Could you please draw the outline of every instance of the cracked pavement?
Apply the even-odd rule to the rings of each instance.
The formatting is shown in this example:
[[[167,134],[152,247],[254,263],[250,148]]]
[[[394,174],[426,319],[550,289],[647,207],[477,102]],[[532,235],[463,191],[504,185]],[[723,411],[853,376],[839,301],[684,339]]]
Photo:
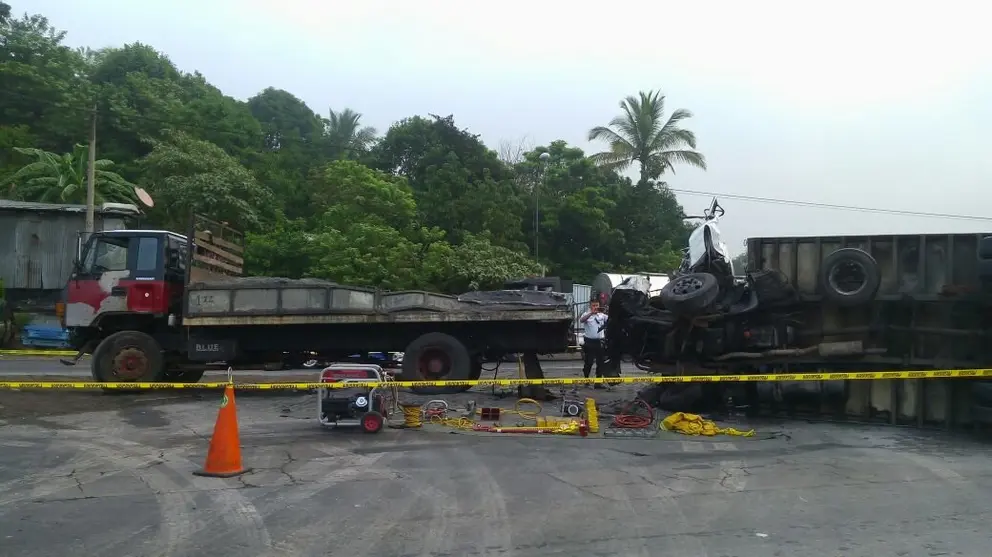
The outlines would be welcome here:
[[[241,396],[237,398],[244,463],[253,471],[233,479],[202,478],[191,474],[203,464],[219,401],[218,395],[167,401],[153,396],[121,400],[97,396],[90,402],[98,411],[8,418],[0,428],[0,552],[4,557],[61,555],[180,556],[368,555],[373,556],[680,556],[730,557],[875,556],[987,556],[992,502],[992,444],[964,435],[867,426],[761,422],[754,438],[694,438],[664,433],[652,440],[488,435],[387,429],[374,436],[351,430],[326,431],[316,425],[314,395]],[[491,395],[459,395],[492,405]]]

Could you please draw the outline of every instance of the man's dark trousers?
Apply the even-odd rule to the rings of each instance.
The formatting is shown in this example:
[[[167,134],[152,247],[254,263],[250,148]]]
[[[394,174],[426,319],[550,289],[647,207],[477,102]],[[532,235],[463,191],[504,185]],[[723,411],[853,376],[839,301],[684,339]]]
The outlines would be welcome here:
[[[602,340],[585,338],[583,345],[583,352],[584,358],[583,373],[585,378],[589,378],[594,362],[596,367],[596,377],[604,377],[603,373],[605,364],[605,353]]]

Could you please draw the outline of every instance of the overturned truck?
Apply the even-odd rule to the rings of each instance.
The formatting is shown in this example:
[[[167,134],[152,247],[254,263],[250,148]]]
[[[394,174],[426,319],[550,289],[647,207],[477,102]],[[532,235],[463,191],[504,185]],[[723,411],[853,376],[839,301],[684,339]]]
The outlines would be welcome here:
[[[735,276],[714,219],[709,217],[695,232],[681,269],[657,296],[648,296],[636,279],[622,285],[612,294],[608,332],[610,361],[630,358],[644,371],[674,374],[719,374],[825,372],[988,368],[992,361],[992,235],[974,234],[753,238],[747,242],[748,272]],[[992,421],[992,382],[953,379],[712,384],[689,395],[682,392],[686,387],[657,388],[651,396],[690,405],[702,397],[747,401],[749,406],[794,410],[803,408],[835,414],[914,424]]]

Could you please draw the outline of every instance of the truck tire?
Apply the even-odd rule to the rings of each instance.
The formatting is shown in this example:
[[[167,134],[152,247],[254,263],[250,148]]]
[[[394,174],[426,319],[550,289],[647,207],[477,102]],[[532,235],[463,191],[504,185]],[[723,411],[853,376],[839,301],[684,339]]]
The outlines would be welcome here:
[[[96,349],[91,359],[91,370],[95,380],[101,382],[159,382],[165,379],[164,358],[161,347],[153,337],[138,331],[122,331],[113,334],[104,339]]]
[[[407,381],[454,380],[470,380],[473,368],[473,359],[464,344],[456,338],[443,333],[427,333],[414,340],[406,347],[402,364],[401,379]],[[411,390],[418,394],[451,394],[463,392],[471,387],[418,387]]]
[[[820,287],[825,299],[839,306],[848,307],[860,306],[871,302],[875,297],[881,282],[880,270],[875,259],[865,251],[855,248],[842,248],[831,253],[824,259],[820,269],[819,278]]]
[[[704,313],[711,308],[719,296],[720,290],[719,284],[715,276],[709,273],[688,273],[676,277],[662,288],[659,297],[666,308],[674,314],[682,316],[694,316]]]

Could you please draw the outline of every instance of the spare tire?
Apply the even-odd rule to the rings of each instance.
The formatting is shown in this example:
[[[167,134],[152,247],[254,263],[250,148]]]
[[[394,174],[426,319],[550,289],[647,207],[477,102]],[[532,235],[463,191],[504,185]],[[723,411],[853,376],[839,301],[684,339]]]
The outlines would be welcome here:
[[[719,296],[720,287],[716,277],[709,273],[687,273],[674,278],[664,286],[659,295],[662,302],[667,309],[677,315],[692,316],[703,314],[713,306]]]
[[[865,251],[855,248],[842,248],[833,252],[823,260],[819,275],[819,285],[825,299],[840,306],[849,307],[862,305],[872,302],[880,286],[881,279],[879,267],[875,259]]]
[[[473,373],[473,361],[468,350],[461,341],[454,337],[443,333],[432,332],[422,335],[410,343],[405,349],[400,378],[405,381],[461,380],[470,380]],[[470,387],[416,387],[411,389],[418,394],[452,394],[467,391]]]

